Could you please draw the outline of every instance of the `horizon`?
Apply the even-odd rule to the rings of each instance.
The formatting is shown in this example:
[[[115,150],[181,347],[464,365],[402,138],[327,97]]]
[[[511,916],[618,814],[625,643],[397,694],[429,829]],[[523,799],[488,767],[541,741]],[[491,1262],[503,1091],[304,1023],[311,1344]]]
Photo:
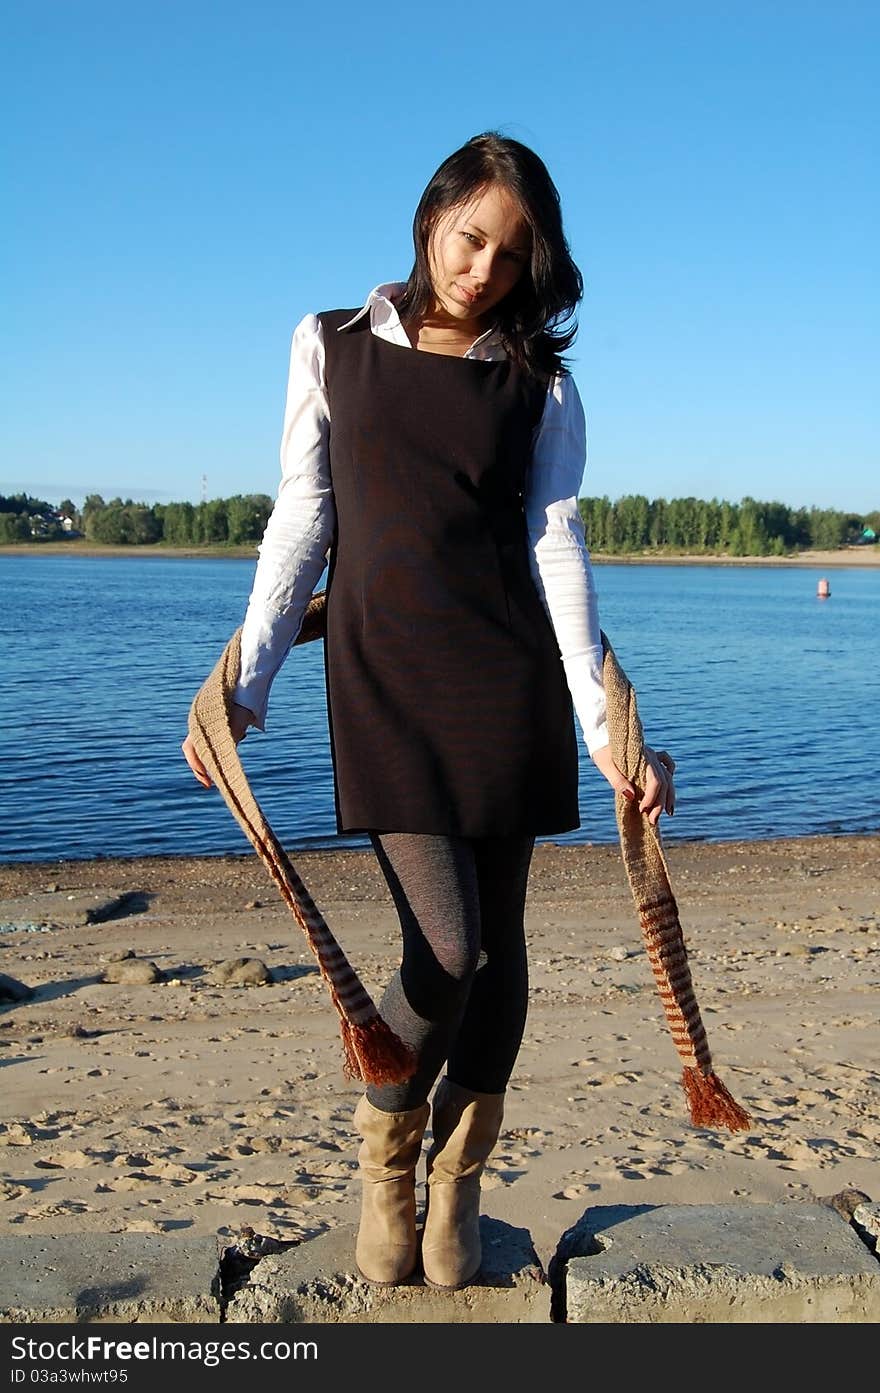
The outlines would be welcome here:
[[[227,500],[234,495],[210,495],[196,500],[176,497],[160,498],[117,493],[109,494],[97,488],[89,489],[86,493],[54,490],[52,494],[34,493],[22,488],[8,490],[0,484],[0,497],[19,496],[24,493],[33,501],[45,502],[55,511],[63,500],[73,502],[78,512],[82,511],[87,496],[100,496],[106,506],[117,501],[126,506],[165,506],[189,503],[195,508],[200,504]],[[716,495],[708,498],[697,495],[640,495],[629,493],[615,495],[582,493],[578,499],[607,498],[613,505],[628,497],[646,497],[650,505],[662,500],[668,502],[694,499],[699,502],[740,507],[745,501],[750,500],[760,505],[771,506],[779,505],[793,512],[808,511],[835,511],[847,516],[863,517],[880,512],[880,500],[876,506],[864,510],[807,503],[791,503],[783,499],[745,495],[738,498]],[[259,495],[272,499],[273,495]]]
[[[880,302],[873,234],[880,209],[872,146],[880,8],[854,0],[830,7],[745,0],[732,12],[681,0],[659,9],[648,0],[625,0],[616,9],[562,0],[553,25],[535,29],[533,8],[512,0],[486,51],[394,0],[367,12],[345,0],[333,12],[299,13],[277,0],[119,6],[107,0],[44,9],[11,0],[7,22],[7,126],[13,125],[6,234],[10,266],[4,361],[0,493],[63,498],[92,493],[168,503],[259,492],[275,498],[290,339],[302,316],[332,306],[360,305],[375,284],[407,276],[412,260],[411,221],[421,191],[442,159],[477,131],[497,129],[537,151],[559,190],[566,233],[586,284],[570,363],[588,418],[588,458],[579,496],[753,498],[865,514],[880,506],[877,396]],[[426,47],[441,78],[412,104],[404,86],[378,77]]]

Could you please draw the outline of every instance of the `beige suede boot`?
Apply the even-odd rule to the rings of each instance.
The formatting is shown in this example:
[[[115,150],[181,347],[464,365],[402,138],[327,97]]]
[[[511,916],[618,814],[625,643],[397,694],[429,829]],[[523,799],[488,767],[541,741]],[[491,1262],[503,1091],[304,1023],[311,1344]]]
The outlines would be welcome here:
[[[443,1077],[435,1092],[432,1115],[433,1142],[427,1157],[428,1185],[428,1204],[422,1244],[422,1264],[426,1282],[432,1286],[454,1289],[467,1285],[478,1272],[482,1257],[479,1224],[480,1177],[499,1135],[503,1116],[504,1094],[475,1093]]]
[[[394,1285],[405,1280],[413,1271],[417,1258],[415,1171],[429,1114],[428,1103],[411,1111],[388,1113],[375,1109],[364,1094],[355,1109],[354,1122],[363,1140],[358,1153],[362,1182],[362,1208],[356,1247],[356,1262],[361,1275],[371,1282],[380,1285]]]

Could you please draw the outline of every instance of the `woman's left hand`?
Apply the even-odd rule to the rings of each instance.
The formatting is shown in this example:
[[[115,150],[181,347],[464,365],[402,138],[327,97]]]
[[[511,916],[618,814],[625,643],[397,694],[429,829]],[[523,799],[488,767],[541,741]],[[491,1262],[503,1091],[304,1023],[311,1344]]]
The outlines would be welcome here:
[[[656,826],[662,813],[673,816],[675,804],[674,774],[675,762],[665,750],[656,751],[645,745],[644,750],[647,766],[647,773],[639,804],[639,811],[646,813],[650,822]],[[615,790],[634,802],[639,795],[638,791],[612,760],[609,745],[594,752],[592,758],[594,763]]]

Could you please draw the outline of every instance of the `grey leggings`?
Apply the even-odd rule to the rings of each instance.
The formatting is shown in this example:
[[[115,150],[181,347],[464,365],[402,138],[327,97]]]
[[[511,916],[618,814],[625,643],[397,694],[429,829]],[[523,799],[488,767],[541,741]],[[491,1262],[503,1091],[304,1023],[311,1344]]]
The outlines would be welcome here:
[[[450,1079],[471,1091],[497,1093],[505,1091],[520,1047],[527,1014],[528,978],[523,916],[534,837],[522,835],[473,839],[419,834],[374,832],[370,837],[399,915],[403,942],[402,965],[389,984],[378,1009],[391,1028],[417,1052],[418,1072],[402,1085],[368,1086],[368,1100],[381,1111],[407,1111],[424,1103],[445,1062]]]

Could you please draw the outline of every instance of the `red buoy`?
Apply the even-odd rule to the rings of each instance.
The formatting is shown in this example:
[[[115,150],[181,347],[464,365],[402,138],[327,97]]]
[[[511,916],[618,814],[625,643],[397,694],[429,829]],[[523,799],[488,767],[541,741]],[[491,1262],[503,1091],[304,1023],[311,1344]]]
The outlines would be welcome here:
[[[828,578],[822,578],[818,580],[817,593],[818,598],[829,598],[831,593]]]

